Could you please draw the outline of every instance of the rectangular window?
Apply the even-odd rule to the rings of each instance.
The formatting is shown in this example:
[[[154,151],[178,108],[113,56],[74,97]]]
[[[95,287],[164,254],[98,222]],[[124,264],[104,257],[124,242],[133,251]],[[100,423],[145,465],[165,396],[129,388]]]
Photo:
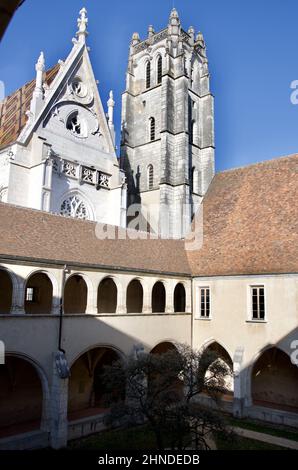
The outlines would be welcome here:
[[[203,318],[209,318],[210,316],[210,288],[208,287],[204,287],[200,288],[200,316]]]
[[[264,320],[265,318],[265,299],[264,286],[253,286],[251,287],[252,309],[252,319],[257,320]]]
[[[36,289],[32,287],[28,287],[27,289],[26,287],[26,301],[29,302],[35,302],[36,300]]]

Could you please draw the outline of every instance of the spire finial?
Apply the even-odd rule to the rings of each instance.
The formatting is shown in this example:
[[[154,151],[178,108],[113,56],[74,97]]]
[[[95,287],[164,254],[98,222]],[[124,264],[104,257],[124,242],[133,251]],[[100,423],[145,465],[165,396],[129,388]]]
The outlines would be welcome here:
[[[79,42],[85,42],[86,38],[87,34],[88,36],[87,26],[88,24],[87,11],[85,7],[84,7],[80,10],[79,15],[80,15],[77,21],[78,28],[79,28],[76,34],[78,38]]]
[[[37,62],[35,66],[36,71],[44,71],[45,67],[45,62],[44,53],[41,51]]]
[[[107,103],[108,107],[108,125],[110,129],[112,138],[114,144],[115,146],[115,133],[113,119],[113,114],[115,103],[114,99],[113,98],[113,92],[112,89],[109,93],[109,98]]]
[[[43,73],[45,69],[45,61],[44,54],[45,53],[41,52],[38,58],[37,62],[35,66],[36,74],[35,84],[35,88],[33,92],[32,99],[30,105],[30,109],[31,117],[36,116],[40,110],[42,106],[44,97],[43,78]]]
[[[152,37],[153,36],[155,32],[153,27],[154,26],[150,25],[148,27],[148,37]]]
[[[173,8],[170,15],[168,28],[169,30],[169,34],[178,35],[180,34],[180,22],[178,13],[176,9],[174,8]]]

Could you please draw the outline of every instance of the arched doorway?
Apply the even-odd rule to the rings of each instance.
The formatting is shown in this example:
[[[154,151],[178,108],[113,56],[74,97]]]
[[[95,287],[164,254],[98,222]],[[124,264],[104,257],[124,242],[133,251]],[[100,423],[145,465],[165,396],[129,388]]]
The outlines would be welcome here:
[[[87,293],[88,291],[86,283],[82,276],[78,275],[73,275],[66,281],[64,291],[64,313],[69,314],[81,314],[86,313],[87,301]]]
[[[117,308],[117,286],[112,278],[104,278],[100,283],[98,289],[98,297],[97,301],[98,313],[115,313]]]
[[[183,284],[182,283],[178,283],[175,287],[174,294],[174,312],[185,312],[186,301],[186,297],[185,288]]]
[[[220,363],[218,364],[222,366],[220,375],[218,373],[218,383],[215,382],[214,377],[212,380],[218,387],[224,390],[224,393],[222,393],[221,398],[228,401],[232,401],[234,392],[233,369],[233,362],[229,354],[223,346],[216,342],[213,342],[204,349],[204,354],[210,355],[210,359],[207,356],[207,364],[209,359],[210,361],[209,366],[206,370],[206,380],[213,377],[210,371],[210,367],[217,361]]]
[[[25,312],[28,314],[51,314],[53,295],[53,286],[51,281],[48,276],[44,273],[39,272],[31,275],[26,284],[25,291]]]
[[[164,285],[161,281],[159,281],[154,284],[152,291],[152,312],[155,313],[161,313],[165,312],[166,298],[166,293]]]
[[[0,314],[6,314],[10,313],[12,305],[12,300],[13,286],[11,278],[9,274],[9,273],[4,270],[0,270]]]
[[[111,348],[105,347],[99,347],[86,352],[75,361],[71,368],[71,375],[69,381],[69,392],[68,411],[70,420],[85,416],[89,416],[103,412],[107,407],[106,390],[103,378],[104,367],[120,359],[120,354]],[[116,390],[113,394],[113,401],[117,401],[124,398],[125,385],[122,390]],[[109,393],[109,399],[111,398]]]
[[[24,432],[40,428],[42,413],[42,406],[43,396],[42,385],[38,374],[34,366],[26,360],[15,356],[11,356],[7,355],[5,364],[0,366],[0,437],[18,434]]]
[[[171,353],[170,359],[170,363],[176,363],[176,357],[178,358],[179,352],[175,345],[169,341],[165,341],[156,345],[151,351],[150,354],[157,356],[169,353]],[[174,391],[176,397],[183,394],[183,382],[179,379],[178,375],[179,367],[176,372],[178,373],[174,372],[175,374],[172,385],[168,385],[169,391]],[[153,379],[153,390],[155,387],[159,388],[159,374],[154,374]],[[148,389],[150,394],[150,377],[148,377]],[[163,381],[163,377],[161,377],[161,386],[164,385]],[[179,366],[179,361],[177,362],[178,366]]]
[[[251,382],[251,391],[253,404],[288,411],[298,412],[298,369],[296,365],[292,364],[289,356],[285,352],[275,347],[273,347],[263,352],[253,366]]]
[[[143,305],[143,288],[139,280],[135,280],[131,281],[127,288],[126,302],[127,304],[127,313],[142,313]]]

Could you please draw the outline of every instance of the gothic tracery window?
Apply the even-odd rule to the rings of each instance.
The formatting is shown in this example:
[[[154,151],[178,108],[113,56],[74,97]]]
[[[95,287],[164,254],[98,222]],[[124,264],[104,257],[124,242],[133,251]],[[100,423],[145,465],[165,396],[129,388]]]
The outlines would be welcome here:
[[[70,115],[67,121],[66,128],[69,130],[74,134],[80,135],[81,133],[81,123],[77,112],[75,112]]]
[[[60,214],[65,216],[77,218],[82,219],[88,219],[88,211],[86,206],[84,202],[80,199],[78,195],[74,195],[69,197],[62,202],[60,210]]]

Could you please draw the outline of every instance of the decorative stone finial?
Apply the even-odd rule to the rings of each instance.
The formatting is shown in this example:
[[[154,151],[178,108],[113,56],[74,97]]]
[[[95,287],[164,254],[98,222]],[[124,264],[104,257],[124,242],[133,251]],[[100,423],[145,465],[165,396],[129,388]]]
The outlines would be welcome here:
[[[35,66],[36,73],[35,86],[32,96],[29,113],[30,113],[29,119],[33,119],[39,112],[42,106],[44,96],[43,77],[43,73],[45,69],[45,61],[44,54],[45,53],[41,52]]]
[[[114,144],[115,146],[115,133],[113,119],[113,114],[114,110],[115,102],[113,98],[113,92],[112,89],[109,93],[109,99],[107,103],[108,107],[108,125],[110,129],[112,138]]]
[[[200,47],[205,47],[205,43],[204,38],[202,32],[198,32],[198,33],[196,37],[196,42],[200,44],[202,46]]]
[[[134,46],[140,42],[140,37],[138,32],[134,32],[132,36],[132,38],[131,45]]]
[[[175,18],[177,18],[179,21],[179,16],[177,10],[174,8],[171,10],[170,19]]]
[[[44,54],[42,51],[39,56],[38,60],[35,66],[35,70],[37,71],[41,71],[43,72],[45,68],[45,61]]]
[[[152,25],[149,25],[148,28],[148,37],[150,37],[154,35],[155,33],[155,31]]]
[[[169,34],[174,35],[179,35],[180,33],[180,22],[178,13],[176,9],[174,8],[173,8],[170,15],[168,28],[169,32]]]
[[[78,27],[79,28],[76,34],[78,38],[79,42],[85,42],[86,38],[86,37],[88,34],[87,27],[88,23],[87,12],[86,8],[82,8],[79,13],[80,16],[79,17],[77,21]]]

